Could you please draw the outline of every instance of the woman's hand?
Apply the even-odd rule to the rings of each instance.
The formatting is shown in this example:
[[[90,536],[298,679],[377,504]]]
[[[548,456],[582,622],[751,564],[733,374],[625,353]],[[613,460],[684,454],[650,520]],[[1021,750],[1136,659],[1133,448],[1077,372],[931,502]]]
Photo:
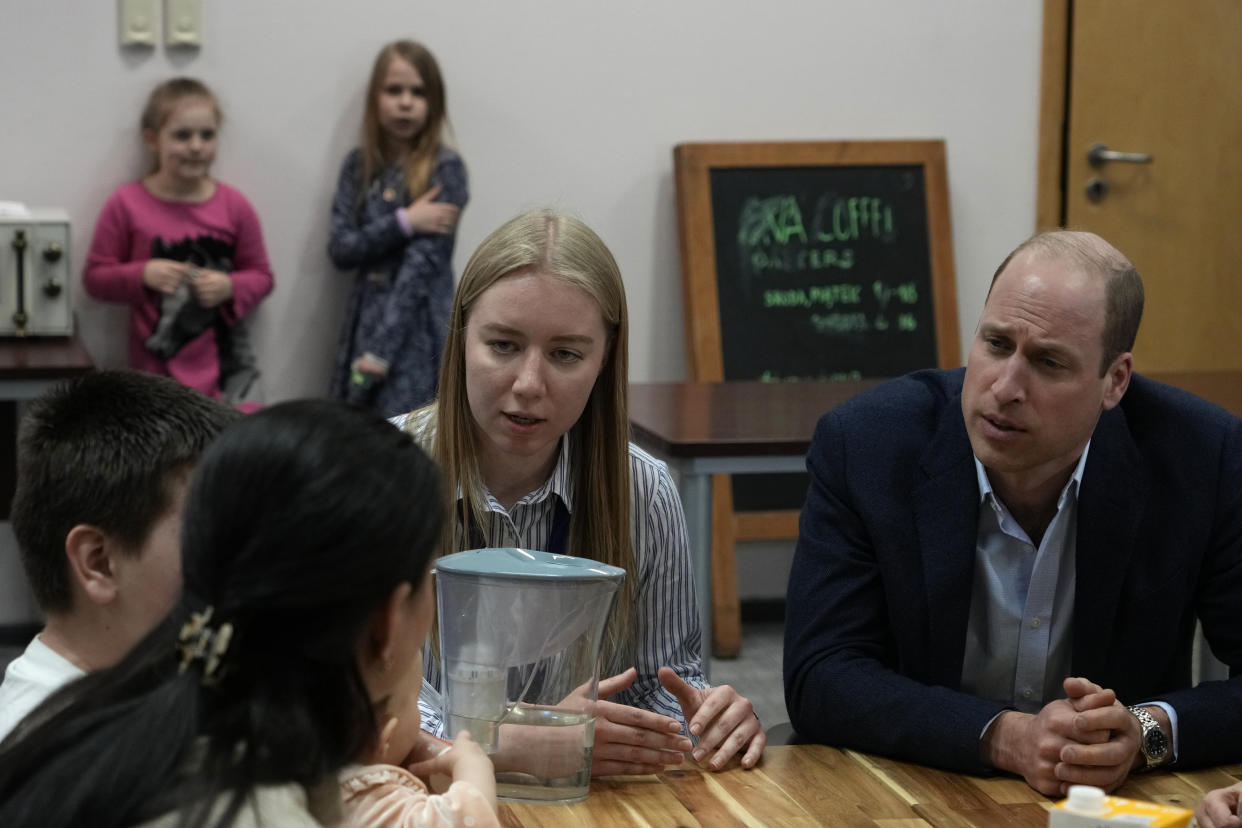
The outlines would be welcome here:
[[[219,271],[200,269],[191,269],[189,284],[197,302],[201,307],[208,308],[216,307],[232,298],[233,294],[233,284],[229,275]]]
[[[653,712],[602,700],[595,703],[593,710],[596,719],[592,767],[592,776],[625,774],[638,775],[658,773],[667,766],[681,764],[684,753],[692,748],[691,741],[681,734],[682,726],[677,720]],[[598,685],[598,696],[602,699],[627,689],[637,677],[637,669],[631,668],[620,674],[601,680]]]
[[[453,204],[434,202],[434,198],[440,194],[441,187],[436,184],[406,208],[406,215],[412,229],[416,232],[446,234],[454,231],[459,217],[460,208]]]
[[[721,770],[736,753],[744,751],[741,761],[742,768],[752,768],[758,761],[766,744],[766,736],[754,712],[752,703],[727,684],[704,690],[689,685],[669,667],[661,667],[658,674],[661,684],[678,699],[692,734],[700,740],[692,753],[696,761],[702,762],[714,750],[708,764],[713,771]]]
[[[189,276],[190,268],[183,263],[161,258],[155,258],[147,261],[144,265],[142,273],[143,285],[162,294],[172,294]]]

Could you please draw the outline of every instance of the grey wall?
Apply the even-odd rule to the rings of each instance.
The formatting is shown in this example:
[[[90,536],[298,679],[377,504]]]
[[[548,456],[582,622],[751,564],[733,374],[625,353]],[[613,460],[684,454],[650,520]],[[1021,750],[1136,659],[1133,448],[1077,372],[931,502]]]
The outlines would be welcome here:
[[[605,4],[572,0],[505,2],[393,0],[209,0],[204,3],[204,45],[198,51],[126,50],[118,46],[116,2],[72,0],[4,1],[0,29],[0,199],[67,208],[73,220],[73,268],[79,273],[98,210],[114,186],[141,173],[144,161],[135,122],[150,87],[174,73],[200,76],[216,90],[227,112],[215,174],[246,192],[261,216],[278,286],[256,315],[257,345],[269,401],[324,391],[348,277],[333,270],[324,253],[328,206],[340,160],[355,138],[369,62],[382,42],[402,36],[423,40],[438,54],[446,78],[451,116],[471,175],[473,197],[460,226],[458,268],[485,234],[523,207],[550,204],[578,213],[609,242],[625,273],[632,317],[632,380],[682,380],[685,364],[671,148],[680,141],[944,137],[947,147],[962,338],[967,343],[992,269],[1009,249],[1033,229],[1041,4],[1030,0],[883,0],[850,4],[825,0],[642,0]],[[80,333],[100,365],[123,365],[125,310],[96,303],[76,296]]]

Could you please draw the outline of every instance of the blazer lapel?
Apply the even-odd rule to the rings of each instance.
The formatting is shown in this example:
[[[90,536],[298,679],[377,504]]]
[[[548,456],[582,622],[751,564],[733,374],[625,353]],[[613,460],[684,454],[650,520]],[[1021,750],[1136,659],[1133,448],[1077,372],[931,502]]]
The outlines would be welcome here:
[[[1103,414],[1092,437],[1078,501],[1076,556],[1076,582],[1073,627],[1073,670],[1076,675],[1097,676],[1104,670],[1111,645],[1116,610],[1130,558],[1138,539],[1140,523],[1150,492],[1150,486],[1121,409],[1117,407]]]
[[[914,490],[915,517],[927,599],[927,673],[935,684],[956,688],[960,686],[972,588],[979,505],[977,480],[972,452],[959,405],[955,402],[945,407],[937,432],[920,462],[926,477]]]

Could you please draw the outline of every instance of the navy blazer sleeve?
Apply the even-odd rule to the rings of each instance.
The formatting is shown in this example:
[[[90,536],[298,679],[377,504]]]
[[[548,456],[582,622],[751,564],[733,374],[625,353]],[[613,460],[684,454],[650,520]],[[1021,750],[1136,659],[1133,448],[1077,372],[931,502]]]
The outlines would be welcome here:
[[[1109,573],[1120,586],[1115,612],[1092,629],[1077,630],[1080,613],[1076,611],[1075,651],[1089,649],[1085,636],[1103,639],[1098,670],[1126,705],[1161,699],[1178,712],[1178,767],[1198,767],[1242,760],[1242,421],[1224,411],[1182,391],[1135,376],[1122,406],[1128,432],[1140,456],[1139,469],[1124,480],[1113,480],[1110,488],[1132,501],[1141,498],[1125,569]],[[1215,655],[1229,667],[1231,679],[1189,686],[1192,636],[1197,618]],[[1095,663],[1080,663],[1076,654],[1075,666],[1090,678],[1098,671]],[[1077,605],[1089,600],[1081,588],[1083,547],[1080,539],[1080,588]],[[1100,585],[1091,592],[1106,595],[1107,586]]]

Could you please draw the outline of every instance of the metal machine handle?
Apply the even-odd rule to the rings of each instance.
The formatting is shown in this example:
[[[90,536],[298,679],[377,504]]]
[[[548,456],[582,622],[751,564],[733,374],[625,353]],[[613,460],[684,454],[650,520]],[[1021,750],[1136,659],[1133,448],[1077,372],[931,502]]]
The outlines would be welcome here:
[[[1151,163],[1153,159],[1151,155],[1147,153],[1126,152],[1111,150],[1104,144],[1097,143],[1092,145],[1088,150],[1087,157],[1089,164],[1093,167],[1098,168],[1109,162],[1142,163]]]
[[[25,278],[24,267],[27,244],[26,233],[22,230],[17,230],[10,242],[16,257],[16,298],[17,308],[11,317],[16,329],[15,334],[22,337],[27,333],[26,328],[28,317],[25,306]]]

